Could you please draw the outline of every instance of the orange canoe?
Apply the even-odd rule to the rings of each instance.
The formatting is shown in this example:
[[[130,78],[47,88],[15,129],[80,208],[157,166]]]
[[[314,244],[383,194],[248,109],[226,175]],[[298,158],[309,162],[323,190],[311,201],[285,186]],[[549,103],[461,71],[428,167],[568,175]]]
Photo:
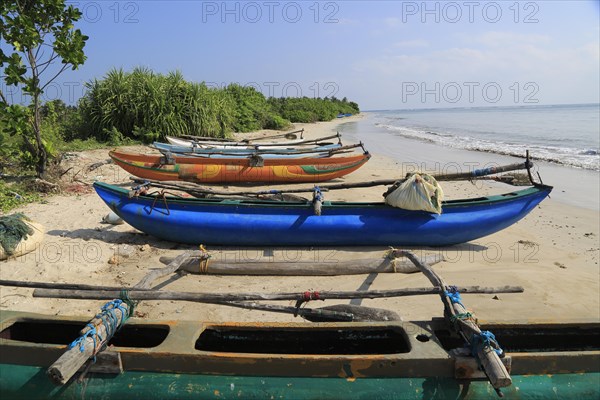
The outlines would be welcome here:
[[[299,158],[266,158],[258,161],[247,158],[205,158],[173,155],[171,161],[160,155],[145,155],[114,150],[108,153],[114,162],[128,172],[140,178],[147,179],[169,181],[185,181],[203,183],[223,183],[246,182],[281,183],[302,182],[306,183],[326,181],[340,177],[355,171],[369,160],[370,155],[367,151],[361,155],[317,158],[313,157]]]

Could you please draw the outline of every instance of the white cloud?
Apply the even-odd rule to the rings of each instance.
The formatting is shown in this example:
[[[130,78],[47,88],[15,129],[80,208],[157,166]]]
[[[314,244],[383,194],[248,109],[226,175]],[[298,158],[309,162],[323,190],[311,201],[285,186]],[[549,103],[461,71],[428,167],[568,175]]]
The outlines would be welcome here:
[[[464,36],[463,35],[465,42],[479,44],[490,47],[496,47],[519,44],[530,44],[535,45],[548,44],[551,40],[547,35],[531,34],[523,34],[512,32],[490,31],[476,36]]]
[[[417,39],[413,40],[409,40],[397,42],[393,44],[394,47],[399,48],[414,48],[427,47],[429,46],[429,42],[425,40],[420,39]]]
[[[439,81],[442,85],[449,82],[478,82],[481,86],[490,82],[499,82],[505,90],[505,100],[512,101],[510,88],[516,81],[521,87],[531,81],[539,87],[538,97],[541,104],[598,101],[600,58],[600,51],[597,41],[585,42],[576,47],[558,46],[549,37],[541,35],[530,35],[495,32],[485,32],[462,46],[439,50],[424,47],[425,51],[418,54],[406,54],[405,49],[421,44],[419,40],[410,40],[392,44],[378,57],[356,61],[353,66],[355,73],[359,74],[372,83],[379,95],[377,102],[406,106],[398,103],[398,93],[394,93],[393,88],[400,89],[404,82],[426,82],[427,88]]]
[[[338,18],[338,20],[336,23],[336,25],[350,26],[360,26],[361,24],[361,22],[357,20],[353,19],[345,18]]]
[[[383,22],[387,27],[394,28],[400,25],[401,24],[401,20],[399,18],[395,17],[387,17],[389,18],[385,18]]]

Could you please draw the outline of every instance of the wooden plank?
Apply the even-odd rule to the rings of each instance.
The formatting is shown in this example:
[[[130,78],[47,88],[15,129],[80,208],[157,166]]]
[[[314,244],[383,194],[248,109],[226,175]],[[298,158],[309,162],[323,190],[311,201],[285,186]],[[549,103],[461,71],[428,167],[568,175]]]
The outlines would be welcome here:
[[[100,353],[96,355],[96,361],[90,365],[88,371],[92,373],[119,374],[123,372],[123,366],[120,354],[119,352],[107,350]]]
[[[181,269],[194,274],[266,276],[328,276],[379,273],[409,273],[420,272],[411,261],[404,259],[391,259],[387,257],[375,259],[357,259],[327,262],[289,262],[267,261],[236,261],[220,260],[216,258],[212,258],[205,264],[205,253],[198,251],[193,251],[190,258],[181,265]],[[439,254],[424,256],[424,261],[431,266],[444,260],[443,255]],[[170,263],[175,258],[162,256],[159,260],[163,263]]]
[[[385,290],[357,291],[333,291],[294,293],[217,293],[176,292],[152,290],[131,290],[127,292],[130,299],[135,301],[144,300],[169,300],[211,303],[215,303],[231,301],[288,300],[293,300],[297,301],[366,298],[370,299],[422,295],[442,294],[443,290],[436,287],[416,288]],[[95,299],[99,300],[117,298],[121,293],[109,290],[73,290],[51,289],[36,289],[33,293],[33,297],[54,298],[87,299]],[[462,293],[474,294],[487,293],[520,293],[525,290],[519,286],[486,287],[476,286],[458,287]]]

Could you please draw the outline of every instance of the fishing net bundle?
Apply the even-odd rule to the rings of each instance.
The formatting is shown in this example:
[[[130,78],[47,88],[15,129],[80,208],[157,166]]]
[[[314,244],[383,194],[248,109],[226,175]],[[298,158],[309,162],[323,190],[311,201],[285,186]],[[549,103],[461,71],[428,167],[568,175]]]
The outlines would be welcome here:
[[[401,183],[392,186],[385,195],[385,203],[391,206],[408,210],[424,211],[432,213],[441,214],[442,210],[443,190],[434,177],[427,174],[420,174],[414,173]]]
[[[0,247],[2,247],[7,255],[12,255],[20,241],[26,238],[34,233],[34,229],[25,222],[30,220],[22,213],[16,213],[10,215],[0,216]]]

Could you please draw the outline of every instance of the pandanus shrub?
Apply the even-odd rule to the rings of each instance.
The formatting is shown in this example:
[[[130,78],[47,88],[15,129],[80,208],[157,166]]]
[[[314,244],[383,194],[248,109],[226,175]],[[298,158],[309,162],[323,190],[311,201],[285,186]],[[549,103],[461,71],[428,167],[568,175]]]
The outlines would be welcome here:
[[[311,122],[332,120],[340,113],[358,113],[358,105],[344,99],[296,98],[268,99],[254,88],[233,84],[221,89],[209,87],[204,83],[187,82],[179,71],[161,75],[146,68],[139,67],[130,72],[125,72],[121,69],[113,69],[101,80],[95,79],[86,84],[87,92],[78,104],[84,125],[82,136],[108,141],[116,130],[125,137],[136,138],[148,142],[162,139],[166,136],[194,135],[199,136],[224,137],[230,132],[247,132],[262,129],[288,129],[291,122]]]
[[[221,91],[209,88],[203,83],[186,82],[178,71],[165,75],[156,73],[144,68],[136,68],[129,74],[120,69],[113,69],[101,80],[92,80],[86,84],[87,92],[79,104],[82,113],[92,136],[106,140],[105,133],[116,129],[128,137],[137,137],[146,141],[162,139],[167,135],[176,136],[185,134],[207,136],[224,136],[232,128],[232,113],[233,107],[229,98]]]

